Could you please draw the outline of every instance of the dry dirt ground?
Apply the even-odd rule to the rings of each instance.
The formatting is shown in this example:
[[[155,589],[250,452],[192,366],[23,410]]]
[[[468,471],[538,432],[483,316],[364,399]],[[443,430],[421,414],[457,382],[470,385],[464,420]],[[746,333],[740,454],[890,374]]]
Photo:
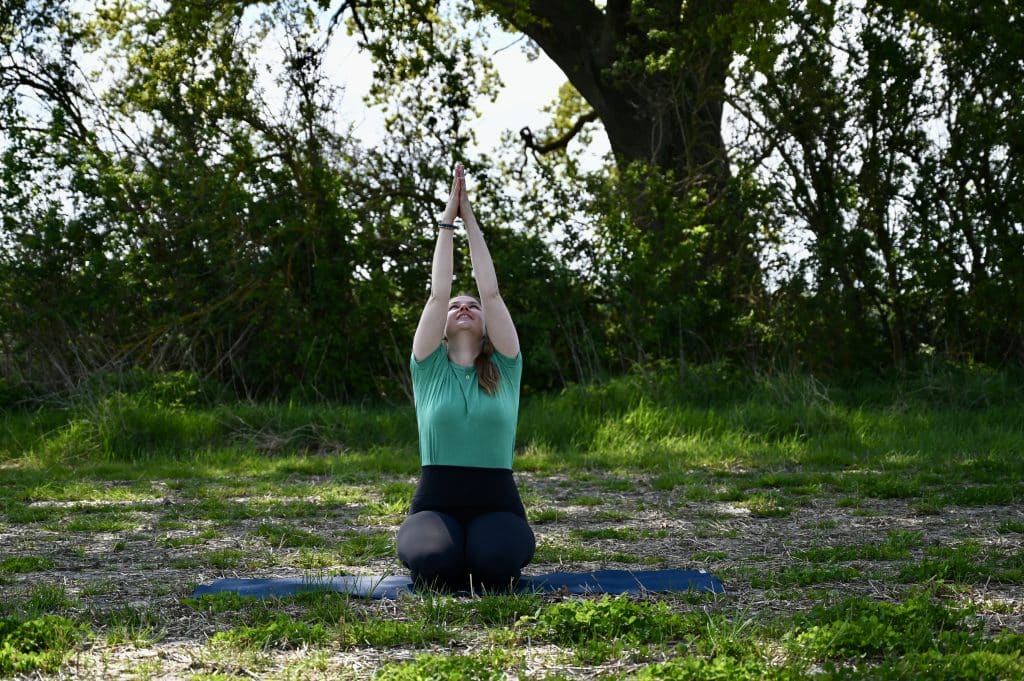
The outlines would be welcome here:
[[[785,616],[820,603],[823,591],[893,600],[915,587],[895,579],[904,561],[853,561],[842,563],[858,570],[858,578],[804,587],[755,588],[751,585],[799,563],[798,551],[816,547],[880,543],[894,530],[920,533],[920,544],[912,549],[912,561],[922,561],[926,547],[953,546],[969,540],[1007,552],[1021,552],[1022,535],[997,533],[1000,522],[1024,519],[1024,506],[948,507],[929,514],[916,513],[906,501],[866,499],[851,507],[830,496],[818,496],[781,517],[759,517],[733,502],[686,501],[678,490],[657,490],[644,477],[612,478],[596,475],[582,482],[569,477],[516,474],[532,516],[547,509],[554,519],[534,524],[539,544],[550,562],[530,564],[527,574],[600,568],[649,569],[660,567],[703,568],[722,578],[727,594],[674,601],[674,606],[722,612],[739,619]],[[113,645],[97,629],[57,676],[64,678],[186,678],[200,674],[222,674],[226,678],[366,678],[383,665],[428,652],[465,654],[489,642],[485,631],[463,631],[452,644],[417,648],[366,648],[275,651],[233,657],[213,654],[209,642],[218,624],[181,602],[196,585],[224,577],[301,576],[296,549],[275,547],[253,530],[268,518],[231,521],[197,518],[170,530],[160,520],[194,502],[169,488],[161,499],[128,503],[136,528],[118,532],[72,532],[48,523],[0,523],[0,556],[47,556],[54,566],[42,572],[0,575],[4,600],[22,597],[39,585],[62,586],[76,602],[73,611],[77,619],[101,621],[100,613],[124,606],[152,612],[160,625],[155,642]],[[1020,584],[977,583],[958,587],[956,597],[981,607],[983,618],[992,630],[1024,630],[1024,590]],[[350,531],[396,532],[401,515],[378,516],[370,527],[359,505],[333,504],[317,516],[280,520],[321,536],[329,543]],[[629,668],[580,667],[563,651],[526,642],[520,651],[526,658],[523,677],[592,678]],[[355,565],[331,565],[328,570],[349,574],[395,574],[401,570],[394,557],[380,557]],[[205,557],[221,549],[240,549],[246,558],[231,568],[211,568]],[[631,529],[640,539],[580,538],[580,530]],[[401,603],[369,601],[361,606],[401,619]],[[628,563],[573,558],[572,546],[577,556],[634,556]],[[211,528],[217,536],[201,543],[174,545]],[[553,555],[568,556],[560,562],[551,561]]]

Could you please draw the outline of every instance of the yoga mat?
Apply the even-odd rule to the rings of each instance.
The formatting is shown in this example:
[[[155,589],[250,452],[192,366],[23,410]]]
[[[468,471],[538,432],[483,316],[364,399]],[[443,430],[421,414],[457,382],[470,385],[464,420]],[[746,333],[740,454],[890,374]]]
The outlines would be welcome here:
[[[724,593],[725,589],[717,578],[702,570],[686,570],[671,569],[650,571],[604,570],[587,573],[572,573],[558,572],[535,576],[523,576],[515,588],[516,592],[553,592],[564,591],[574,594],[638,594],[642,592],[679,592],[692,591],[710,593]],[[408,576],[334,576],[330,577],[305,576],[261,579],[222,579],[197,587],[191,597],[227,592],[259,598],[290,596],[309,591],[335,591],[361,597],[380,599],[397,599],[401,593],[414,593],[412,581]]]

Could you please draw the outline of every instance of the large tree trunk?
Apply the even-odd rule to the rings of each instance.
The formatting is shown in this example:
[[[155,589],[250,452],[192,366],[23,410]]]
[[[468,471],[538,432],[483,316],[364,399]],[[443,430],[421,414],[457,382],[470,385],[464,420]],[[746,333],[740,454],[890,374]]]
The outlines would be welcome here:
[[[619,165],[639,160],[674,173],[687,189],[695,185],[706,187],[713,198],[725,189],[730,174],[721,128],[724,88],[731,52],[727,44],[712,39],[713,22],[731,10],[733,0],[659,0],[644,2],[644,12],[639,16],[630,0],[609,0],[603,13],[589,0],[529,0],[527,12],[519,0],[486,0],[482,3],[532,38],[560,68],[601,119]],[[661,59],[663,66],[652,65]]]

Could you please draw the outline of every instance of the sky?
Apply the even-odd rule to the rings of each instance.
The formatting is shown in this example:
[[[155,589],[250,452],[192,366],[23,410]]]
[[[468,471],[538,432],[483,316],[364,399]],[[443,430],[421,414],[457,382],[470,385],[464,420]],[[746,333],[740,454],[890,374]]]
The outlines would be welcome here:
[[[523,52],[518,35],[495,30],[490,45],[492,58],[505,87],[494,102],[484,100],[477,103],[482,115],[472,124],[477,136],[477,152],[490,152],[499,144],[502,133],[507,130],[517,131],[526,125],[537,131],[547,123],[547,115],[540,110],[556,98],[559,88],[567,80],[560,69],[542,51],[533,61]],[[366,142],[378,140],[384,135],[381,113],[368,109],[363,99],[371,84],[372,66],[369,57],[358,49],[353,38],[339,31],[325,59],[325,70],[329,73],[344,73],[345,92],[340,102],[341,119],[356,125],[356,134]],[[610,148],[604,131],[595,131],[589,155],[599,158]]]

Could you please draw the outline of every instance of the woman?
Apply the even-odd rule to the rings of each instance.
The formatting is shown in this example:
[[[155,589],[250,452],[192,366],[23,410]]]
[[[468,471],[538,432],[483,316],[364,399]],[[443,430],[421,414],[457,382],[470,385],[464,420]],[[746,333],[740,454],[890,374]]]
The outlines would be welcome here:
[[[439,223],[432,268],[431,291],[415,333],[410,364],[419,433],[421,475],[408,515],[397,535],[398,556],[419,584],[444,589],[497,589],[510,587],[533,556],[535,543],[511,470],[518,411],[522,358],[515,326],[499,291],[493,263],[468,198],[462,164],[456,167],[450,197]],[[454,219],[462,218],[480,299],[467,295],[452,296]]]

